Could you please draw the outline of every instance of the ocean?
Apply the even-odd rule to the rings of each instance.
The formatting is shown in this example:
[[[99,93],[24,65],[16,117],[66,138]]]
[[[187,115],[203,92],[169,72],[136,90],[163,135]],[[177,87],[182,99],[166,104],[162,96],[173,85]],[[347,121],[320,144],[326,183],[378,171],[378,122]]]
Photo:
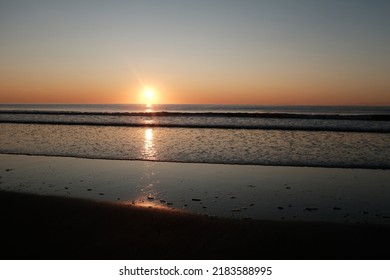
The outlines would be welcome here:
[[[238,106],[216,105],[154,105],[150,107],[143,105],[20,105],[2,104],[0,108],[0,190],[100,200],[134,206],[189,212],[212,216],[265,220],[316,221],[350,223],[390,224],[390,200],[390,107],[328,107],[306,106]]]
[[[358,106],[276,106],[212,105],[156,105],[150,106],[129,104],[115,105],[9,104],[0,104],[0,153],[122,160],[138,160],[172,162],[283,166],[335,167],[349,168],[390,169],[390,107]]]

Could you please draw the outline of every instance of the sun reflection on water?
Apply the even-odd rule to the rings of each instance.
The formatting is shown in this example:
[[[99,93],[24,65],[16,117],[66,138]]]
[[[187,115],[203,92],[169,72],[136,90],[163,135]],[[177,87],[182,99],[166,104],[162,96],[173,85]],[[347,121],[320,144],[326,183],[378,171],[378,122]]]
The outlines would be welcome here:
[[[152,112],[152,104],[146,104],[145,112],[149,113]]]
[[[147,160],[157,160],[155,147],[153,139],[153,129],[151,128],[146,128],[145,131],[144,139],[143,152],[142,150],[143,158],[145,158]]]
[[[143,124],[150,125],[154,124],[154,120],[152,119],[147,119],[143,122],[145,123]]]

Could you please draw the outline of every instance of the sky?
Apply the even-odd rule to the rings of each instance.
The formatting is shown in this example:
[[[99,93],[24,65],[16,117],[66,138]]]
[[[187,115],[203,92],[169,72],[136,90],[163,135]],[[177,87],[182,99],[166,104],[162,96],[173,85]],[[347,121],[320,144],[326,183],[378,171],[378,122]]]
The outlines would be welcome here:
[[[114,0],[110,1],[74,0],[63,1],[49,0],[0,0],[0,103],[144,103],[143,90],[147,88],[154,91],[153,103],[293,105],[390,105],[390,1],[374,0],[315,1],[309,0],[196,0]]]

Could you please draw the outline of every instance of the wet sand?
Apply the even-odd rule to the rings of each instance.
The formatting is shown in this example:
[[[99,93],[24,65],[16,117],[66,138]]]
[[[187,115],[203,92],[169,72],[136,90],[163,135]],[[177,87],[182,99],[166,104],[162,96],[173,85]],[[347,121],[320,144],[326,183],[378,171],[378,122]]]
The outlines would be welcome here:
[[[390,170],[379,170],[324,168],[228,165],[108,160],[0,154],[0,190],[52,196],[59,196],[109,202],[201,214],[226,218],[281,221],[333,222],[350,224],[361,223],[390,225]]]
[[[1,191],[0,195],[1,229],[0,233],[2,244],[0,254],[2,259],[388,259],[390,250],[390,227],[386,226],[337,224],[333,223],[321,223],[274,221],[247,221],[206,217],[198,215],[165,210],[144,208],[70,198],[45,196]]]

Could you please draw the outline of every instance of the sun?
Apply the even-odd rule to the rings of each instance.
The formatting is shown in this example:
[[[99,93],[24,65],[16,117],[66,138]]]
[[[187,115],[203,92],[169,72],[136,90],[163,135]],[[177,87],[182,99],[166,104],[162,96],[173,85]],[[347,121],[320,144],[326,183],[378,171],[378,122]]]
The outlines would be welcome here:
[[[150,105],[153,104],[156,97],[156,94],[154,89],[150,87],[145,87],[143,91],[143,95],[144,103],[148,105],[148,106],[152,106]]]
[[[145,88],[144,91],[144,96],[146,100],[151,100],[149,101],[153,100],[153,99],[155,95],[155,93],[153,89],[151,88]]]

